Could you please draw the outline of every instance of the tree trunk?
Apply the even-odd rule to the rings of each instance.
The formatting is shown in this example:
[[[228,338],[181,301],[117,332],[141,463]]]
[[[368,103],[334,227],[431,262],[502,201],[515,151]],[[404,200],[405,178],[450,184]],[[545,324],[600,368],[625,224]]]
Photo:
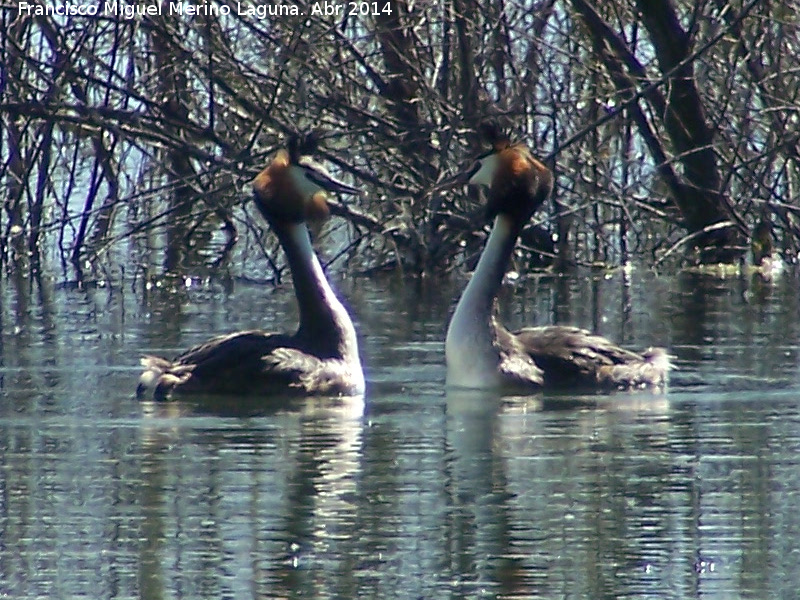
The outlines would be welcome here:
[[[159,17],[154,22],[154,26],[151,31],[151,43],[153,47],[158,78],[158,97],[164,129],[178,139],[182,137],[182,125],[188,122],[189,114],[187,77],[182,67],[182,60],[170,42],[174,33],[168,29],[173,25],[182,25]],[[167,171],[172,184],[172,218],[168,225],[168,235],[164,269],[168,272],[177,270],[181,264],[187,248],[188,219],[191,214],[193,192],[190,183],[196,174],[190,156],[176,148],[168,148],[166,152]]]
[[[665,128],[683,169],[686,182],[674,200],[684,218],[685,225],[690,234],[696,234],[694,245],[699,251],[699,259],[701,263],[730,262],[741,257],[746,248],[744,237],[738,227],[723,186],[713,146],[713,132],[707,124],[703,104],[696,86],[692,61],[686,61],[691,52],[691,38],[681,26],[672,3],[668,0],[657,2],[637,0],[637,6],[654,48],[661,72],[669,75],[667,82],[666,111],[661,114]],[[731,225],[709,229],[728,220]]]

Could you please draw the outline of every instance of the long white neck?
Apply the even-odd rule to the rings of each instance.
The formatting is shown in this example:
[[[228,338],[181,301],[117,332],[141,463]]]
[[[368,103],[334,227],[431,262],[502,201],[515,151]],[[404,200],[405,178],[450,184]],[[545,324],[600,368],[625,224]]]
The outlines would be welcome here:
[[[496,218],[484,250],[473,274],[457,305],[449,326],[446,338],[447,385],[470,387],[487,387],[489,383],[497,378],[498,353],[493,344],[492,316],[493,304],[502,282],[519,231],[507,216],[500,214]]]
[[[298,335],[310,346],[314,353],[323,358],[340,358],[347,362],[359,362],[357,340],[354,327],[349,315],[331,288],[312,245],[307,227],[302,223],[274,227],[286,254],[292,275],[295,292],[299,306],[300,320]]]

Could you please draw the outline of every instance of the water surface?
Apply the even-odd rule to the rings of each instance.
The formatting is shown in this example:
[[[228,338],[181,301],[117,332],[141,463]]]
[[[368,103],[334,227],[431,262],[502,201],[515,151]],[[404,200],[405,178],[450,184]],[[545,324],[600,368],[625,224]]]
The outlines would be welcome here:
[[[369,388],[365,399],[303,400],[273,404],[141,403],[133,398],[140,352],[174,353],[213,334],[251,327],[286,329],[296,313],[290,288],[176,281],[146,291],[133,287],[82,289],[9,279],[0,295],[0,594],[7,597],[188,598],[793,598],[800,587],[800,385],[798,381],[798,282],[791,274],[767,286],[746,278],[721,279],[686,273],[668,277],[636,272],[628,281],[620,274],[574,279],[532,278],[504,291],[500,310],[509,326],[557,322],[584,325],[632,346],[667,345],[678,366],[668,393],[500,398],[490,394],[444,393],[444,325],[462,281],[352,280],[337,283],[357,319]]]

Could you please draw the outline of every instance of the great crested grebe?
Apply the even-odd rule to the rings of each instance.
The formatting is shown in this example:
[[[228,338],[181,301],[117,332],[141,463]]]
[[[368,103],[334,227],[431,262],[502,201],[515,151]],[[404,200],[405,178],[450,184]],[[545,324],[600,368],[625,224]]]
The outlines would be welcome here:
[[[187,351],[173,360],[147,355],[141,361],[145,368],[137,388],[137,397],[151,396],[159,401],[173,394],[341,395],[358,395],[364,392],[365,385],[355,330],[347,311],[331,289],[311,243],[306,221],[328,217],[326,191],[357,195],[358,190],[337,181],[306,155],[316,147],[316,139],[310,135],[305,137],[291,136],[286,150],[280,150],[269,165],[253,179],[254,201],[276,235],[286,254],[299,307],[299,327],[294,335],[271,333],[258,330],[244,331],[220,336]]]
[[[494,222],[484,250],[472,276],[457,305],[447,331],[446,342],[447,384],[454,387],[532,391],[543,388],[550,389],[610,390],[615,389],[656,388],[665,385],[670,367],[668,354],[661,348],[651,348],[640,354],[622,348],[605,338],[575,327],[547,326],[525,328],[512,334],[499,322],[494,313],[494,303],[518,237],[524,225],[553,190],[553,176],[549,169],[534,157],[524,144],[513,143],[494,126],[484,126],[483,133],[493,144],[493,150],[479,158],[475,165],[460,177],[464,183],[489,186],[487,214]]]

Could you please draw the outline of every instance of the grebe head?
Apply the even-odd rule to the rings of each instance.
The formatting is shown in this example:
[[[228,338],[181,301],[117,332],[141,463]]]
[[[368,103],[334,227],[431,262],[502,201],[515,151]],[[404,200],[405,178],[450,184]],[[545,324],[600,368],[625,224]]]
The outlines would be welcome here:
[[[553,179],[551,171],[534,157],[526,145],[520,142],[514,142],[494,124],[483,124],[480,129],[483,138],[491,143],[492,149],[479,157],[469,170],[464,174],[469,184],[489,187],[489,194],[487,206],[487,216],[490,220],[499,214],[506,214],[518,223],[525,223],[545,200],[552,191]]]
[[[321,135],[318,130],[313,129],[308,131],[293,134],[288,137],[286,145],[287,152],[289,153],[290,159],[293,163],[298,163],[301,157],[311,155],[316,152],[319,146]]]
[[[287,143],[287,149],[278,151],[271,163],[260,172],[253,181],[254,199],[259,209],[269,221],[296,223],[327,218],[329,211],[326,192],[334,192],[359,195],[360,191],[337,180],[307,154],[316,150],[318,139],[316,132],[311,133],[291,136]]]

